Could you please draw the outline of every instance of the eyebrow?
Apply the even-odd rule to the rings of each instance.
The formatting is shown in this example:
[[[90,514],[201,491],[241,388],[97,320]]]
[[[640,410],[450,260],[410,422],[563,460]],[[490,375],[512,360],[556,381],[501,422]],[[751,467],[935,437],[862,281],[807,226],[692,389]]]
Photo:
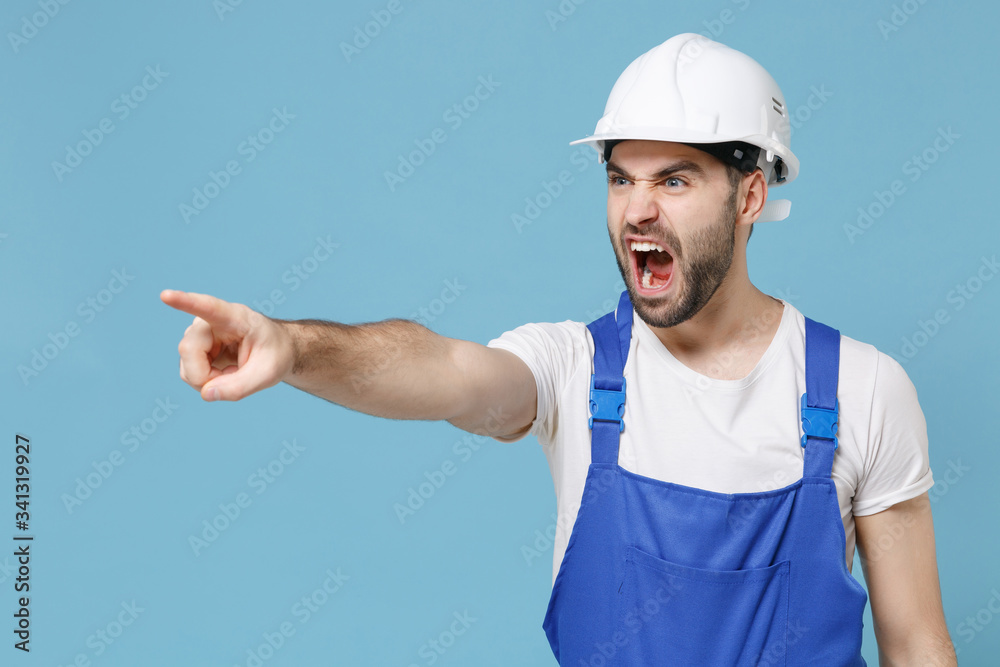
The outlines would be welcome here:
[[[671,164],[652,175],[652,180],[659,180],[673,175],[679,172],[687,172],[697,176],[706,177],[707,173],[701,166],[694,162],[689,160],[683,160]],[[609,161],[606,166],[607,173],[615,172],[631,180],[635,180],[633,176],[616,163]]]

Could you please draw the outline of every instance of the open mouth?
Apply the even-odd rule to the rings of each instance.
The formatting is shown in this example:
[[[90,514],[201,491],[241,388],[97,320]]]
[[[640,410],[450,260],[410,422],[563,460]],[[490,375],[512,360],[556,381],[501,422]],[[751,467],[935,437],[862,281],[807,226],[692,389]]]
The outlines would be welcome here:
[[[629,240],[629,244],[631,252],[634,275],[639,292],[643,294],[651,294],[663,291],[671,284],[674,266],[673,257],[669,250],[655,242],[647,241]]]

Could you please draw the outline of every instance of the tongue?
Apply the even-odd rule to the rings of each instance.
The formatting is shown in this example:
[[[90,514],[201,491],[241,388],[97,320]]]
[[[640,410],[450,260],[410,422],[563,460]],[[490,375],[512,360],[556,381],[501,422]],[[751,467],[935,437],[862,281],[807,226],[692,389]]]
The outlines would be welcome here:
[[[648,254],[646,261],[646,265],[653,275],[662,279],[668,278],[672,271],[673,260],[669,253],[663,252],[653,251]]]

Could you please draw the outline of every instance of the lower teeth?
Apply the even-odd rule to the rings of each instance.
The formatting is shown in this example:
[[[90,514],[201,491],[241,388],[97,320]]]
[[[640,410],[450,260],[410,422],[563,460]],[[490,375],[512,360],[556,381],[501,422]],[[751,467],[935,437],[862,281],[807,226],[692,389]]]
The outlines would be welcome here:
[[[661,284],[655,285],[652,283],[653,275],[648,266],[643,268],[643,272],[641,281],[644,288],[649,289],[657,289],[663,287],[666,281],[661,282]]]
[[[644,288],[651,289],[654,287],[651,283],[652,274],[648,267],[644,267],[642,278],[642,284]]]

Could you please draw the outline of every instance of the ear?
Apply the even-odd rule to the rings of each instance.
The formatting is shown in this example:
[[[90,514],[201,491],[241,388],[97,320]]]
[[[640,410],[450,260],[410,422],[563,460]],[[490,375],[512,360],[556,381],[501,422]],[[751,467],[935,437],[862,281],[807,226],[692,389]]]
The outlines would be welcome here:
[[[749,225],[755,222],[759,217],[767,200],[768,188],[763,172],[758,168],[748,175],[744,176],[740,185],[740,193],[737,200],[738,206],[736,223]]]

